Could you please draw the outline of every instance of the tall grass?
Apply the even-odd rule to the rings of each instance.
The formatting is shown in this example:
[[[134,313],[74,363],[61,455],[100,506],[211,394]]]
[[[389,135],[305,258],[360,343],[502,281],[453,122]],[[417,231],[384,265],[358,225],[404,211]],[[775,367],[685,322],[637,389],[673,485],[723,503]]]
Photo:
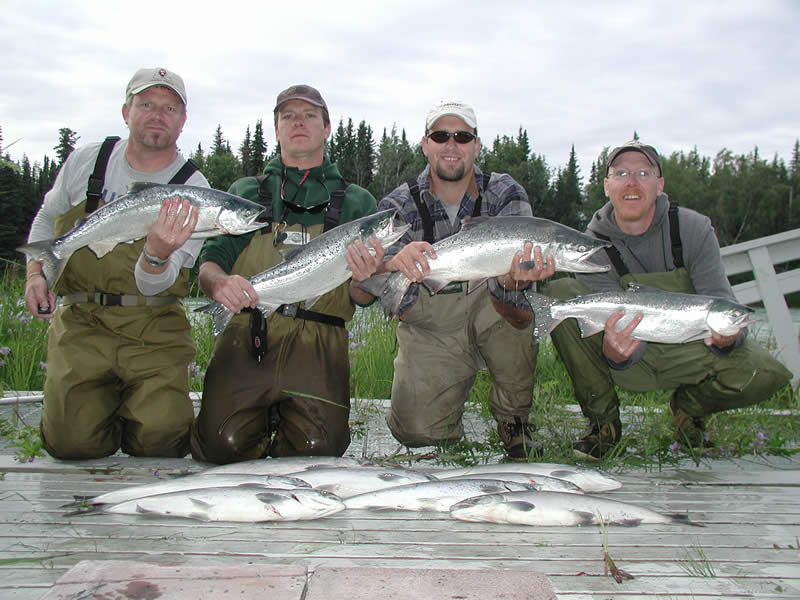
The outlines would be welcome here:
[[[715,414],[708,421],[708,429],[717,446],[703,454],[724,457],[758,454],[792,454],[800,451],[800,392],[787,386],[772,398],[756,406]],[[23,303],[24,280],[9,268],[0,280],[0,297],[5,298],[0,307],[0,385],[3,390],[42,390],[46,366],[47,321],[32,318]],[[530,420],[537,428],[537,442],[543,445],[545,452],[543,459],[552,462],[573,462],[572,442],[582,435],[586,422],[575,405],[570,378],[551,343],[540,344]],[[604,468],[653,467],[674,463],[687,456],[673,441],[673,430],[668,408],[670,392],[631,393],[620,389],[619,393],[623,415],[623,438],[615,450],[599,464]],[[358,399],[388,399],[391,395],[394,359],[397,353],[396,320],[386,320],[377,306],[358,309],[350,328],[351,396]],[[490,432],[487,440],[468,440],[440,451],[450,455],[474,458],[476,454],[487,457],[502,455],[502,446],[494,430],[488,404],[492,383],[491,375],[485,370],[478,373],[467,403],[468,409],[487,420]],[[213,347],[210,318],[190,313],[193,337],[197,350],[195,361],[190,366],[191,391],[201,392],[203,378]],[[358,414],[359,405],[373,411],[366,404],[355,403],[353,412],[354,432],[366,426],[367,416]],[[691,457],[699,461],[700,454]]]

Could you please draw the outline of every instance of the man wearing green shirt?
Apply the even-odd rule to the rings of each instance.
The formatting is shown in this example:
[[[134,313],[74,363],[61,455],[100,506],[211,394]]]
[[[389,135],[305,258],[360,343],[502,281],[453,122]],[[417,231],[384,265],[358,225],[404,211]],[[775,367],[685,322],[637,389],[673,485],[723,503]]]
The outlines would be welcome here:
[[[280,251],[299,247],[331,227],[376,212],[377,202],[368,191],[354,184],[346,185],[335,164],[324,154],[324,142],[332,133],[327,105],[318,90],[306,85],[295,85],[279,93],[274,111],[276,137],[280,145],[280,156],[268,163],[262,177],[246,177],[234,182],[229,192],[265,204],[269,227],[245,236],[223,236],[207,241],[200,255],[199,285],[209,297],[237,313],[217,340],[205,377],[201,410],[192,427],[191,444],[193,458],[207,462],[228,463],[270,456],[317,455],[342,455],[350,443],[349,420],[350,405],[348,335],[344,323],[352,318],[356,303],[368,303],[372,297],[354,285],[373,274],[383,260],[384,249],[374,241],[374,257],[359,240],[350,246],[347,257],[353,278],[320,297],[309,311],[300,304],[282,307],[263,322],[259,312],[240,311],[256,307],[257,293],[247,279],[282,261]]]

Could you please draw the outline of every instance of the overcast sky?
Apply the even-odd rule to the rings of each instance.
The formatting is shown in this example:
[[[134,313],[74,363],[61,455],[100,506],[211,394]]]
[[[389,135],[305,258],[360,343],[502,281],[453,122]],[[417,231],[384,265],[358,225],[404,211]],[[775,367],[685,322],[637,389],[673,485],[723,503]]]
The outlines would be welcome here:
[[[218,124],[236,152],[247,128],[262,118],[270,150],[274,144],[272,111],[277,93],[292,84],[307,83],[319,88],[328,103],[334,127],[341,118],[370,123],[377,143],[384,128],[404,128],[412,142],[420,141],[427,109],[441,97],[459,98],[475,106],[481,139],[489,145],[496,135],[515,135],[520,127],[527,130],[533,151],[545,156],[550,167],[565,166],[574,143],[585,182],[601,149],[629,140],[634,130],[664,155],[696,147],[702,156],[714,157],[723,147],[743,155],[757,147],[764,158],[777,154],[788,162],[800,128],[800,2],[793,0],[552,1],[455,1],[283,2],[154,2],[5,0],[0,17],[0,117],[4,146],[14,159],[53,157],[59,128],[68,127],[80,134],[79,145],[127,133],[120,113],[126,85],[136,68],[162,66],[179,73],[187,83],[188,119],[178,145],[187,156],[200,144],[208,151]]]

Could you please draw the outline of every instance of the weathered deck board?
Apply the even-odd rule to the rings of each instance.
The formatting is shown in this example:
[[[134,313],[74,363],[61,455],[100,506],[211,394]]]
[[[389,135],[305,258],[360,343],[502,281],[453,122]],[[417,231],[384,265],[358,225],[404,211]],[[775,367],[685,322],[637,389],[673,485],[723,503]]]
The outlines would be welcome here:
[[[93,495],[154,480],[154,473],[163,476],[202,470],[204,466],[189,460],[137,459],[122,457],[72,463],[43,459],[21,465],[8,455],[0,458],[0,560],[0,598],[39,599],[64,572],[83,560],[127,560],[198,566],[264,564],[301,564],[311,571],[322,566],[348,567],[357,566],[476,569],[521,569],[547,574],[558,597],[571,600],[685,598],[800,598],[800,460],[775,458],[709,462],[670,470],[618,474],[625,487],[606,496],[647,505],[665,512],[686,513],[706,527],[669,526],[609,527],[607,533],[609,553],[618,566],[636,577],[620,584],[603,574],[602,536],[599,528],[528,527],[459,522],[437,513],[349,511],[316,521],[250,524],[204,523],[103,514],[64,517],[64,505],[75,495]],[[692,566],[714,570],[715,577],[697,576]]]

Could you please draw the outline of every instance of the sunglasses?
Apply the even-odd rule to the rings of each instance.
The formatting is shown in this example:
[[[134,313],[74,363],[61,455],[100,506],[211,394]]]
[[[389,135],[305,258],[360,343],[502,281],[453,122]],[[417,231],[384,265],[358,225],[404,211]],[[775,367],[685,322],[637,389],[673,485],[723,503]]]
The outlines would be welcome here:
[[[455,142],[459,144],[466,144],[471,142],[476,139],[476,135],[467,131],[462,131],[450,132],[442,130],[438,130],[432,132],[427,135],[428,138],[437,143],[442,144],[447,143],[450,137],[454,138]]]

